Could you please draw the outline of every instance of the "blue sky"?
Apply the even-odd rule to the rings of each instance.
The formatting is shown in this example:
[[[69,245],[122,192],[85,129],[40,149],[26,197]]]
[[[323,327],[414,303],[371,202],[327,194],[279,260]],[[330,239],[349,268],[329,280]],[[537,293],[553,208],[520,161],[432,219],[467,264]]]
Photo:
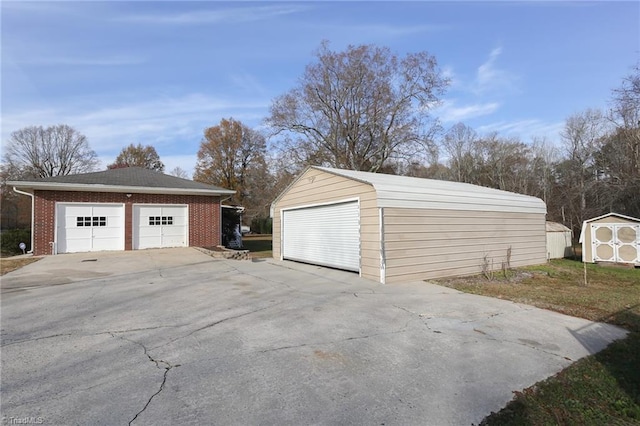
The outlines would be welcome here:
[[[611,91],[640,59],[640,2],[208,2],[146,1],[78,2],[1,2],[2,145],[12,132],[27,125],[69,124],[86,135],[106,167],[124,146],[132,143],[153,144],[170,172],[176,165],[192,173],[204,128],[218,124],[221,118],[233,117],[256,129],[262,127],[272,100],[294,87],[322,40],[329,40],[333,50],[341,50],[350,44],[374,44],[389,47],[399,55],[426,50],[436,57],[440,66],[452,82],[435,114],[446,128],[461,120],[481,133],[495,130],[506,136],[516,136],[527,142],[538,136],[555,142],[566,117],[587,108],[607,108]]]

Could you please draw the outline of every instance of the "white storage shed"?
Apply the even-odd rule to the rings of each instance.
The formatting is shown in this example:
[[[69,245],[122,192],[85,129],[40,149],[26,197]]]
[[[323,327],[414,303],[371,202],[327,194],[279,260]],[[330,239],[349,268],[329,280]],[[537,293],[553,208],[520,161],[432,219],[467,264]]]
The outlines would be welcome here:
[[[386,283],[475,274],[481,272],[484,265],[497,270],[508,262],[512,267],[544,263],[547,259],[545,228],[546,204],[538,198],[468,184],[311,166],[307,168],[272,202],[271,213],[273,220],[273,255],[275,259],[286,259],[354,271],[366,278]]]
[[[546,228],[547,254],[549,259],[559,259],[571,256],[573,254],[572,247],[572,231],[564,225],[560,223],[546,221]]]
[[[610,262],[640,265],[640,219],[615,213],[609,213],[583,222],[579,241],[582,245],[582,260],[589,263],[602,262]]]

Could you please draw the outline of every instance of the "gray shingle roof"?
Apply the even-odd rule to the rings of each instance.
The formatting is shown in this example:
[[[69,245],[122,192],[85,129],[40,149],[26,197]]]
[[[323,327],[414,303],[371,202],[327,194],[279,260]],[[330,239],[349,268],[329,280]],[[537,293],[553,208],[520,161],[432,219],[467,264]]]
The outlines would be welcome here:
[[[51,177],[26,181],[20,181],[6,182],[10,185],[28,188],[45,189],[61,189],[66,186],[75,187],[78,191],[80,187],[87,191],[98,191],[105,188],[115,189],[120,186],[129,190],[139,188],[141,193],[154,189],[168,189],[176,191],[210,193],[216,192],[226,194],[235,192],[223,188],[172,176],[139,167],[125,167],[98,172]]]

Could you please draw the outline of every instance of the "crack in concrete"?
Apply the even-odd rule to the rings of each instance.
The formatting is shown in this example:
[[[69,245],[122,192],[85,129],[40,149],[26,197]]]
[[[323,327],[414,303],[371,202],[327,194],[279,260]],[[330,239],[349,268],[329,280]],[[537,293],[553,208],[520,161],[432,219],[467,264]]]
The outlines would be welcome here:
[[[353,295],[356,297],[361,297],[358,295],[377,295],[380,293],[377,293],[373,290],[368,290],[370,291],[353,292]]]
[[[231,320],[239,318],[271,308],[279,305],[284,302],[281,302],[274,304],[247,312],[229,317],[224,318],[205,325],[190,332],[184,335],[172,339],[167,342],[151,348],[151,349],[155,349],[161,347],[166,346],[176,341],[189,337],[194,334],[201,331],[215,326],[225,322]]]
[[[434,330],[429,326],[428,321],[429,320],[433,318],[434,317],[427,316],[427,314],[419,314],[404,307],[396,305],[392,305],[396,308],[404,311],[412,315],[416,315],[417,316],[419,320],[424,320],[420,322],[429,330],[434,332],[435,333],[442,333],[442,332],[438,330]]]
[[[247,271],[242,271],[234,266],[233,265],[229,265],[236,273],[242,275],[247,276],[261,280],[261,281],[281,286],[283,286],[292,291],[300,293],[305,294],[313,295],[315,293],[311,292],[305,291],[290,285],[283,281],[279,281],[275,279],[248,273]],[[231,260],[226,262],[232,262]]]
[[[75,334],[73,333],[61,333],[59,334],[51,335],[47,336],[43,336],[35,338],[22,340],[14,341],[0,345],[0,347],[4,347],[16,344],[18,344],[30,342],[47,339],[59,337],[69,336],[73,336]]]
[[[564,360],[573,361],[572,359],[566,356],[548,351],[540,347],[522,342],[505,339],[501,340],[490,337],[486,337],[490,340],[518,345],[527,347],[544,353],[556,357],[564,359]]]
[[[139,346],[143,349],[145,355],[149,360],[155,364],[156,368],[164,370],[162,381],[158,390],[150,396],[143,408],[138,412],[135,415],[127,424],[131,426],[135,421],[149,406],[154,398],[164,390],[168,374],[172,368],[181,366],[179,364],[173,365],[167,361],[160,359],[156,359],[149,354],[147,347],[143,343],[129,339],[123,336],[120,336],[114,333],[109,333],[112,337],[121,339]]]
[[[177,328],[186,326],[188,324],[182,324],[180,325],[164,325],[121,330],[113,330],[103,331],[92,333],[87,333],[83,334],[79,332],[73,333],[63,333],[26,339],[23,340],[13,341],[0,345],[0,347],[4,347],[12,345],[32,342],[51,338],[73,336],[79,337],[96,336],[115,333],[124,333],[140,331],[144,331],[165,328]]]
[[[291,345],[248,352],[249,354],[254,353],[265,353],[283,350],[290,349],[300,348],[310,346],[317,346],[330,345],[350,341],[357,340],[361,340],[384,335],[390,335],[403,333],[407,331],[407,328],[410,321],[408,321],[401,329],[388,332],[384,332],[378,333],[362,336],[355,336],[349,337],[342,339],[325,342],[316,342],[304,343],[296,345]]]

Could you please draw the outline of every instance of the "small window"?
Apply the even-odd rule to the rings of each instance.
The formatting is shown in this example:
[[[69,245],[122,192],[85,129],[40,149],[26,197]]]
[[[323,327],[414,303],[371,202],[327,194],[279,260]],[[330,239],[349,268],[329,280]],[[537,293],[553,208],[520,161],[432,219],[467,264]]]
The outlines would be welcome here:
[[[90,227],[92,226],[97,227],[107,227],[107,222],[106,217],[99,217],[96,216],[92,217],[76,217],[76,227]]]
[[[150,216],[149,219],[149,224],[150,226],[163,225],[173,225],[173,217],[171,216]]]

